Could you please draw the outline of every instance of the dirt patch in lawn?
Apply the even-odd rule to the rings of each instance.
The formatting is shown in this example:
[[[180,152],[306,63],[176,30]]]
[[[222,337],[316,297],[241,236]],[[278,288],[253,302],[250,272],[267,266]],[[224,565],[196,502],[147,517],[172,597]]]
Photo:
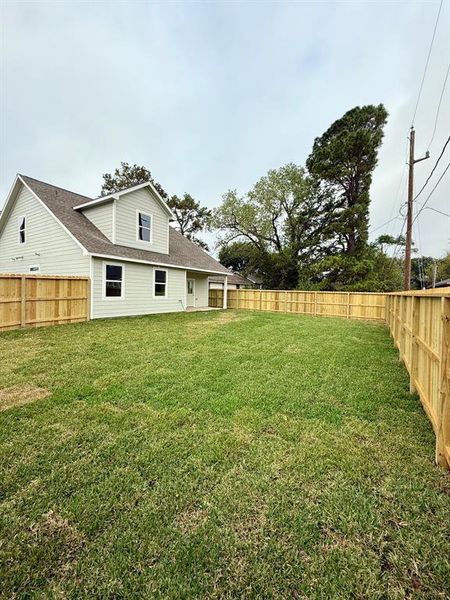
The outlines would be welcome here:
[[[182,532],[184,534],[192,534],[206,521],[207,517],[207,512],[197,506],[191,506],[177,516],[175,522],[177,526]]]
[[[18,407],[48,397],[50,393],[48,389],[38,387],[28,384],[21,386],[15,386],[3,389],[0,389],[0,412],[14,407]]]

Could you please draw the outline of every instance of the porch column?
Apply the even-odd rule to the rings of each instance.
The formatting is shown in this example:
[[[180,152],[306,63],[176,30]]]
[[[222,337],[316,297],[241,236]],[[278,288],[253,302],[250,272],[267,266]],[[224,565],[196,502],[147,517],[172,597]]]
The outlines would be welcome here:
[[[228,280],[227,275],[225,275],[224,282],[224,288],[223,305],[223,309],[227,309],[227,284]]]

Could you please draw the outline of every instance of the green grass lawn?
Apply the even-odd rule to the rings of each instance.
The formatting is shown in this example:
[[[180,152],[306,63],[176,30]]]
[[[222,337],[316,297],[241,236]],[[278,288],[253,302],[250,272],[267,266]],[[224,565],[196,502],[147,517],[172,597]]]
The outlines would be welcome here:
[[[434,435],[417,397],[408,395],[408,378],[386,330],[381,324],[239,311],[134,317],[0,334],[0,595],[4,598],[148,598],[175,599],[252,598],[318,598],[448,598],[450,590],[450,476],[434,465]]]

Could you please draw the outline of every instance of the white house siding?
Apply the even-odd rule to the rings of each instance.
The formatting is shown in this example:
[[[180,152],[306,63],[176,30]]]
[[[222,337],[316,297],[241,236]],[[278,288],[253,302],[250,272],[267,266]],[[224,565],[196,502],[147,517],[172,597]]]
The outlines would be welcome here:
[[[0,233],[0,272],[7,273],[30,273],[30,266],[39,265],[41,274],[58,275],[89,275],[89,257],[84,255],[80,247],[47,210],[33,195],[28,189],[23,186],[10,212],[7,222]],[[18,235],[18,216],[26,216],[26,244],[19,244]]]
[[[145,188],[122,196],[116,201],[116,235],[115,244],[122,245],[168,254],[169,216],[159,201],[148,188]],[[139,211],[152,215],[152,239],[151,243],[137,240],[137,212]]]
[[[195,307],[207,307],[209,303],[208,275],[196,272],[188,271],[187,276],[189,278],[195,279]]]
[[[154,298],[153,281],[153,269],[158,267],[137,263],[93,258],[93,318],[112,317],[183,311],[186,304],[186,271],[179,269],[168,269],[168,298]],[[104,298],[104,280],[105,264],[119,264],[123,266],[124,279],[123,286],[123,298]]]
[[[111,241],[113,241],[113,201],[112,201],[89,208],[82,211],[85,216]]]

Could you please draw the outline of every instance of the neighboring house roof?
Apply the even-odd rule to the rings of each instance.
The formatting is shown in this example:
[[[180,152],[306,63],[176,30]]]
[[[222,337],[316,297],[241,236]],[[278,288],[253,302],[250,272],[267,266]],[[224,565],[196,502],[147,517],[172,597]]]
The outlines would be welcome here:
[[[435,287],[439,288],[440,287],[445,287],[450,286],[450,278],[443,280],[436,283],[435,286]]]
[[[247,278],[235,273],[230,273],[232,274],[228,274],[227,281],[228,284],[239,285],[253,285],[253,282]],[[224,284],[224,277],[216,276],[209,276],[209,283],[215,283]]]
[[[19,175],[20,179],[47,208],[88,253],[93,255],[154,264],[218,273],[230,274],[227,269],[198,246],[169,226],[169,254],[166,254],[113,244],[85,215],[73,208],[93,199],[23,175]]]
[[[249,275],[247,275],[247,279],[249,279],[252,283],[257,285],[261,285],[263,281],[261,277],[257,275],[251,274]]]

